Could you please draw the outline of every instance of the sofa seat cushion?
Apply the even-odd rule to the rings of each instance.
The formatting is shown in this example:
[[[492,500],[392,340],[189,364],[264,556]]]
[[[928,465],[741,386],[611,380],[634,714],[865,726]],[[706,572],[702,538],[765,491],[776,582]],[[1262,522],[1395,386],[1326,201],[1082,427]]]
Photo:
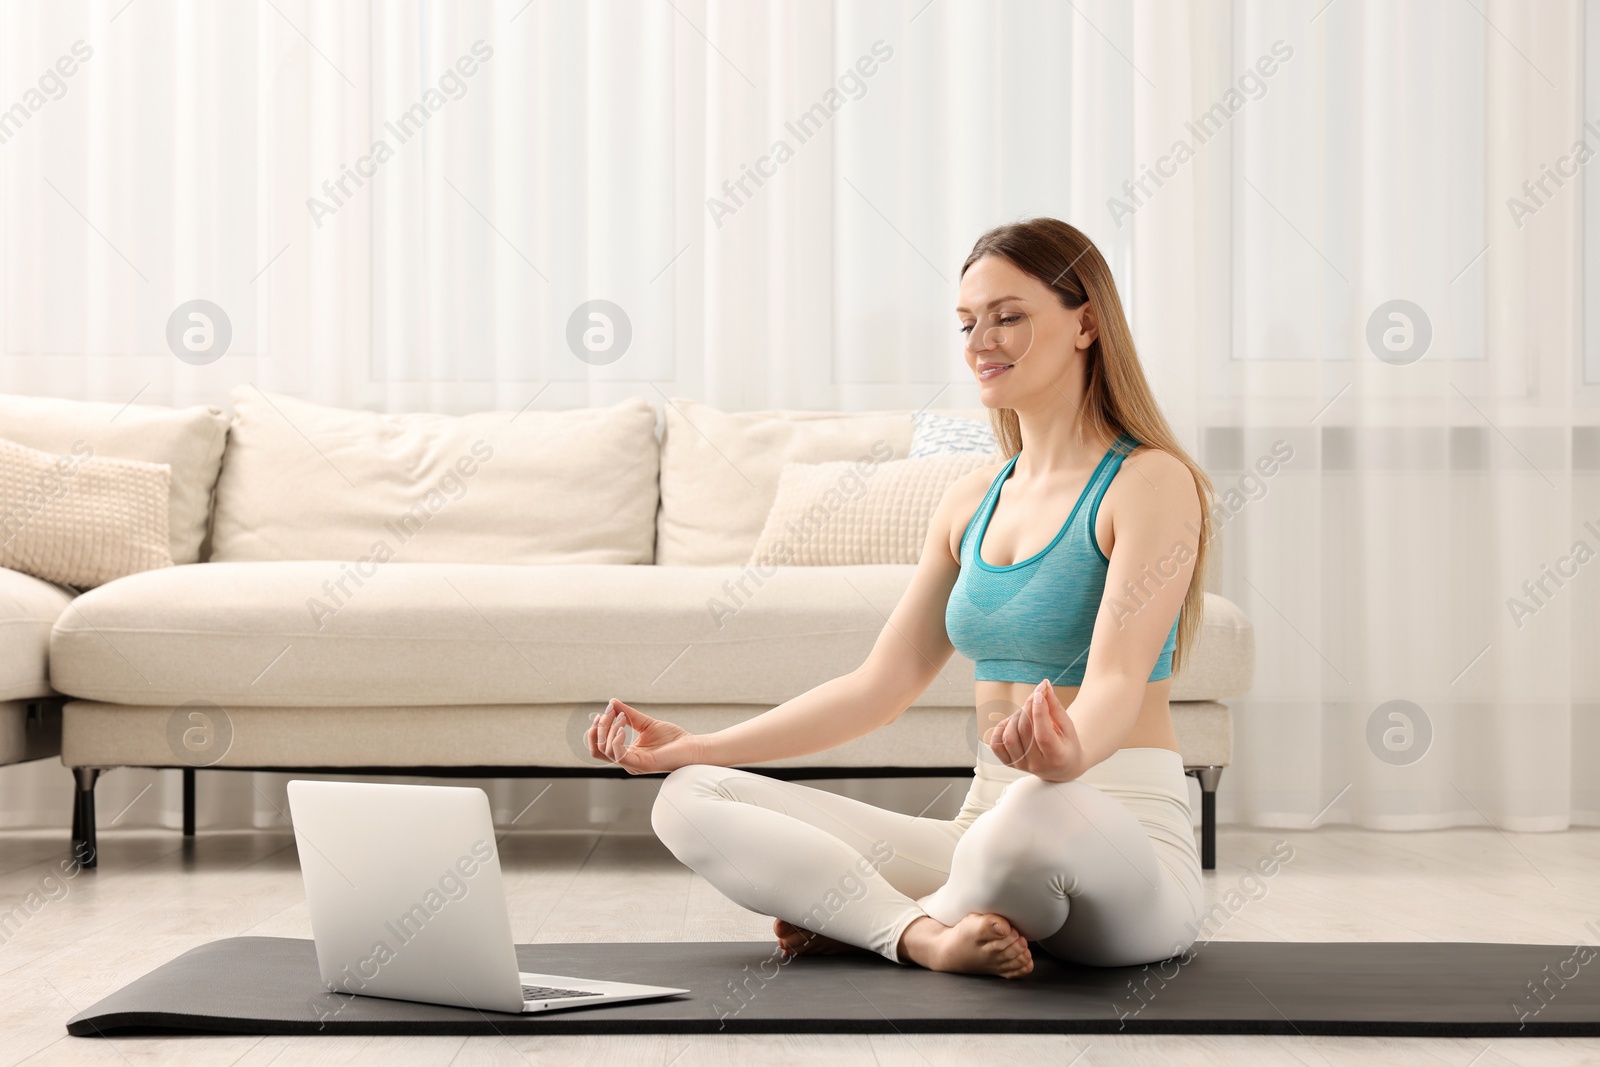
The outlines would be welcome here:
[[[347,564],[332,560],[187,565],[128,576],[83,594],[56,626],[50,647],[54,687],[77,698],[150,707],[207,699],[225,707],[540,704],[619,698],[634,703],[778,703],[861,665],[914,572],[914,565],[772,568],[768,577],[741,567],[388,563],[357,585]],[[1208,619],[1192,666],[1197,686],[1175,683],[1174,699],[1216,699],[1248,688],[1251,666],[1250,626],[1233,604],[1208,594]],[[957,653],[917,704],[960,707],[972,701],[973,664]]]
[[[74,598],[70,591],[18,571],[0,568],[0,701],[23,700],[50,695],[48,652],[52,627]]]

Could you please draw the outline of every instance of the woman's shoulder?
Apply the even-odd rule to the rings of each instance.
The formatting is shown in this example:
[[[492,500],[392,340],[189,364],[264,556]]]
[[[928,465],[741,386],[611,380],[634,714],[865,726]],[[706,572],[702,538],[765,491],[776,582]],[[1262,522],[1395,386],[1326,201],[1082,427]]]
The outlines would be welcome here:
[[[1125,457],[1120,470],[1105,493],[1114,511],[1117,507],[1116,501],[1125,497],[1131,501],[1137,497],[1140,506],[1162,507],[1161,502],[1198,501],[1196,479],[1187,462],[1173,453],[1153,446],[1139,444]]]
[[[1181,475],[1185,478],[1191,478],[1191,473],[1186,462],[1170,452],[1144,443],[1133,441],[1133,447],[1127,452],[1123,462],[1124,467],[1136,470],[1153,478],[1159,477],[1170,480]]]

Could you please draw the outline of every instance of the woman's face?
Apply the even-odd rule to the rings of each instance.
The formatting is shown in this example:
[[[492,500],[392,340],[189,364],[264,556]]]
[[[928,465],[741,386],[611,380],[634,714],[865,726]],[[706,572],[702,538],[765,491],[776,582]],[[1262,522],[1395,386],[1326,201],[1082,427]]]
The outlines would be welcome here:
[[[1065,374],[1071,364],[1070,357],[1094,342],[1093,316],[1087,303],[1075,310],[1064,308],[1054,291],[1001,256],[985,255],[972,264],[962,277],[956,311],[965,342],[963,355],[980,385],[980,399],[986,407],[1015,409],[1029,406],[1029,398],[1042,395]]]

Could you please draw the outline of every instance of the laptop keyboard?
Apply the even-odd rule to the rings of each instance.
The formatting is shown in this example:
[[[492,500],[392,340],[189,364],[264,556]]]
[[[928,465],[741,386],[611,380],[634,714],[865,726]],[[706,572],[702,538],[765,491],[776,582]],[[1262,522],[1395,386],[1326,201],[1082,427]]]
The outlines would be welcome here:
[[[522,994],[525,1001],[596,996],[601,995],[593,991],[577,990],[552,987],[522,985]]]

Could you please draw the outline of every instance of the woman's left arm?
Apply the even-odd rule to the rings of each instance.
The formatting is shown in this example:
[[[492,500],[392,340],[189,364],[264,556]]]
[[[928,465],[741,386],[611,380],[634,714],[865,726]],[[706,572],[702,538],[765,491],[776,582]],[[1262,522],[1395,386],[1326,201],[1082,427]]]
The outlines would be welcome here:
[[[1062,706],[1049,682],[1042,682],[1021,708],[993,731],[990,746],[1004,762],[1050,781],[1071,781],[1121,748],[1137,722],[1149,678],[1183,602],[1194,572],[1200,527],[1199,494],[1189,467],[1172,455],[1152,449],[1123,461],[1131,477],[1117,478],[1101,507],[1110,506],[1113,539],[1104,591],[1094,627],[1084,677],[1069,711]]]

